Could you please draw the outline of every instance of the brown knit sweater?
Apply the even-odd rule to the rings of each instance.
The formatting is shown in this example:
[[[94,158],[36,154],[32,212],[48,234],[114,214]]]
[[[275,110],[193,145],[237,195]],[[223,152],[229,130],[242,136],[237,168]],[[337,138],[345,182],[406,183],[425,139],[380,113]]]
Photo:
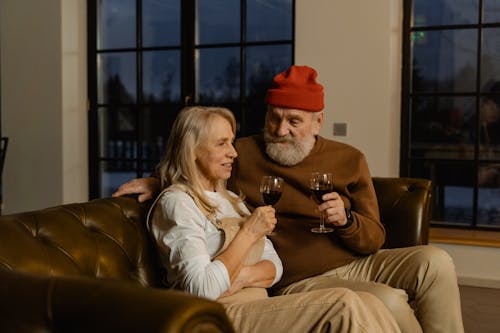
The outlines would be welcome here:
[[[274,288],[280,288],[305,278],[314,276],[351,262],[360,256],[373,253],[381,247],[385,238],[385,231],[380,221],[376,197],[365,157],[360,151],[348,145],[319,137],[311,153],[297,165],[289,167],[279,165],[267,157],[262,136],[252,136],[239,139],[235,142],[238,157],[233,170],[232,177],[228,183],[230,190],[243,192],[250,209],[264,204],[259,189],[260,178],[265,175],[277,175],[284,178],[285,185],[281,200],[275,205],[278,220],[277,233],[271,238],[276,249],[283,262],[284,272],[282,279]],[[311,200],[308,183],[310,173],[315,171],[330,172],[334,175],[334,190],[341,195],[346,207],[351,207],[355,222],[350,227],[327,234],[317,234],[310,232],[311,227],[319,225],[319,212],[315,203]]]

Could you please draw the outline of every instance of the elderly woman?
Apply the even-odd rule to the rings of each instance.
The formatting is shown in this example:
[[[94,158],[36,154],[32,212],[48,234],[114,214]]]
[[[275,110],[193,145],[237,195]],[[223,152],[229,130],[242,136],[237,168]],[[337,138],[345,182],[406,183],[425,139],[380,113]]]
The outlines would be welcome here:
[[[216,300],[222,303],[237,332],[399,332],[398,326],[384,305],[375,297],[369,294],[340,288],[307,292],[268,298],[266,290],[280,279],[283,268],[280,260],[270,241],[266,237],[276,226],[275,210],[270,206],[261,206],[250,213],[239,196],[227,190],[225,184],[231,174],[232,164],[237,155],[233,146],[236,124],[233,114],[227,109],[212,107],[190,107],[182,110],[175,121],[168,142],[164,158],[157,168],[163,190],[151,208],[148,221],[166,271],[165,283],[170,287],[180,289],[196,295]]]

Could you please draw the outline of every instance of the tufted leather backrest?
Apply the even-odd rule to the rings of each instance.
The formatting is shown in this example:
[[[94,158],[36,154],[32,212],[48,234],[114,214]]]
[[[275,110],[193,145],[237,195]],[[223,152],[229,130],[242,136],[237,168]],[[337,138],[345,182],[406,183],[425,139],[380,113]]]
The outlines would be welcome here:
[[[383,247],[388,248],[404,247],[418,245],[427,244],[431,212],[431,204],[432,182],[426,179],[410,178],[386,178],[374,177],[373,182],[377,196],[381,220],[386,229],[386,241]]]
[[[134,198],[105,198],[84,203],[68,204],[37,211],[16,214],[0,217],[0,269],[5,269],[51,276],[74,275],[103,278],[115,278],[132,281],[144,286],[160,286],[160,272],[153,243],[150,241],[145,222],[148,204],[139,204]],[[380,178],[374,177],[373,181],[377,195],[381,219],[386,228],[386,237],[385,248],[398,247],[427,244],[431,201],[431,180],[408,178]]]
[[[51,276],[74,275],[103,278],[115,278],[132,281],[144,286],[159,286],[159,276],[156,264],[155,252],[145,227],[144,221],[148,206],[139,204],[134,198],[109,198],[93,200],[89,202],[63,205],[38,211],[2,216],[0,220],[0,268]]]

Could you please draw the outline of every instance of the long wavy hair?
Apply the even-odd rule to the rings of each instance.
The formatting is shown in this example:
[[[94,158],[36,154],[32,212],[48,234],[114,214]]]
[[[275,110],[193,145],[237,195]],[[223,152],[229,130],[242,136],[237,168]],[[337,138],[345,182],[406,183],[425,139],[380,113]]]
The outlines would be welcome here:
[[[234,135],[236,131],[236,121],[233,114],[229,109],[220,107],[193,106],[182,109],[176,118],[173,125],[168,139],[164,156],[162,160],[157,167],[157,173],[160,177],[161,186],[163,190],[172,185],[177,185],[177,187],[190,195],[198,206],[204,213],[209,218],[215,217],[218,208],[206,197],[200,178],[200,174],[196,162],[196,150],[207,139],[208,129],[216,117],[221,117],[227,120],[230,124]],[[232,205],[241,216],[245,215],[238,205],[243,199],[241,195],[236,198],[230,195],[226,188],[226,180],[217,180],[216,187],[216,191],[220,193],[231,202]]]

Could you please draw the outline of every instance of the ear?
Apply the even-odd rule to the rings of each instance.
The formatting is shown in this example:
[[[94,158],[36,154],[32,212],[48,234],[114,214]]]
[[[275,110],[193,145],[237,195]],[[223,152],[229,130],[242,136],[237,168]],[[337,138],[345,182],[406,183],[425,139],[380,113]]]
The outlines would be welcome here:
[[[313,116],[313,123],[312,125],[313,129],[313,133],[314,135],[318,135],[324,121],[324,114],[325,113],[321,112],[314,115]]]

